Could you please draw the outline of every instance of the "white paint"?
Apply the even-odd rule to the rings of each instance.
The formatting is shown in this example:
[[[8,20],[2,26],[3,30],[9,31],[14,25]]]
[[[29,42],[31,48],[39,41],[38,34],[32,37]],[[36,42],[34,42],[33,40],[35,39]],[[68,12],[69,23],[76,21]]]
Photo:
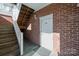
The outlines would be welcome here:
[[[23,4],[35,10],[36,11],[37,11],[45,7],[51,3],[25,3]]]
[[[2,3],[0,5],[0,14],[5,15],[12,16],[12,9],[13,5],[12,4],[8,4]]]
[[[51,51],[53,51],[53,33],[52,35],[53,31],[53,14],[49,14],[51,15],[48,15],[40,17],[40,45],[45,48]]]
[[[21,34],[21,38],[20,41],[21,39],[20,43],[21,49],[20,47],[21,50],[20,51],[21,53],[19,54],[23,55],[23,33],[21,31],[20,34],[21,32],[20,36]]]
[[[20,30],[20,29],[16,21],[13,21],[14,28],[16,35],[19,45],[20,49],[20,55],[23,55],[23,34]]]
[[[17,6],[19,7],[15,6],[13,8],[13,17],[12,15],[13,20],[14,30],[15,30],[18,41],[20,49],[20,55],[23,55],[23,34],[20,30],[19,25],[18,27],[17,21],[19,14],[21,6],[21,4],[19,5]]]
[[[12,12],[2,11],[4,10],[1,11],[0,9],[0,14],[5,15],[12,16]]]
[[[18,6],[14,6],[12,11],[13,13],[13,17],[14,19],[12,20],[17,21],[19,14],[21,6],[21,4],[16,5]]]

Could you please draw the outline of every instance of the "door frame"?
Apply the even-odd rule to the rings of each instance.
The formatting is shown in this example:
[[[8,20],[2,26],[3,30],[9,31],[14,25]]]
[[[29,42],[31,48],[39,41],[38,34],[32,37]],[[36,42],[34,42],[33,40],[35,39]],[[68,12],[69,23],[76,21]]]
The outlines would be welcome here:
[[[49,16],[49,15],[52,16],[52,42],[53,40],[53,14],[48,14],[48,15],[40,16],[39,18],[39,22],[40,26],[39,24],[40,29],[39,33],[40,31],[40,41],[41,39],[41,27],[40,18],[42,17]],[[52,51],[53,53],[53,49],[52,47]],[[52,45],[53,47],[53,44]],[[41,45],[40,44],[40,46],[41,46]]]

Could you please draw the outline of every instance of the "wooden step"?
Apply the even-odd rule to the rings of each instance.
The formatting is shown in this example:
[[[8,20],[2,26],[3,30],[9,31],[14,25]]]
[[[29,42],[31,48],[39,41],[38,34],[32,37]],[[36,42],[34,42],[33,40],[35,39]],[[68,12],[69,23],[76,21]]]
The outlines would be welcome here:
[[[0,24],[0,28],[13,28],[13,26],[2,25],[2,27]]]
[[[5,33],[4,35],[0,35],[0,39],[4,39],[2,38],[6,39],[7,37],[10,38],[8,37],[13,37],[17,35],[13,34],[8,34],[6,35]]]
[[[0,27],[4,27],[2,26],[7,27],[13,27],[13,25],[11,24],[3,24],[1,25],[0,23]]]
[[[6,27],[2,26],[2,28],[0,25],[0,29],[13,29],[13,27]]]
[[[0,26],[0,29],[13,29],[13,26]]]
[[[0,44],[12,41],[16,40],[18,39],[14,36],[15,37],[9,37],[1,39],[0,40]]]
[[[15,37],[16,34],[13,32],[0,32],[0,36],[8,35],[12,35],[12,33]]]
[[[2,56],[19,56],[20,54],[20,52],[19,47],[18,49],[5,54]]]
[[[12,19],[11,17],[4,16],[4,15],[2,16],[0,15],[1,18],[0,19],[1,20],[1,23],[0,23],[0,54],[1,56],[4,56],[4,55],[19,55],[19,46],[18,46],[17,38],[16,38],[16,33],[15,33],[11,18]],[[8,21],[5,21],[5,19],[10,21],[9,22]],[[4,18],[6,18],[4,19]]]
[[[10,30],[10,32],[15,30],[11,29],[0,29],[0,32],[9,32]]]
[[[0,31],[13,31],[13,29],[11,28],[0,28]]]
[[[2,31],[1,30],[0,35],[9,34],[15,34],[15,32],[13,31]]]
[[[0,30],[0,33],[15,33],[15,31],[13,30]]]
[[[18,41],[13,40],[15,41],[12,41],[0,44],[0,49],[4,49],[12,46],[18,43],[16,42]]]
[[[0,49],[0,55],[8,54],[9,52],[16,51],[18,49],[18,45],[16,44],[17,45],[13,45],[13,46],[2,49]]]

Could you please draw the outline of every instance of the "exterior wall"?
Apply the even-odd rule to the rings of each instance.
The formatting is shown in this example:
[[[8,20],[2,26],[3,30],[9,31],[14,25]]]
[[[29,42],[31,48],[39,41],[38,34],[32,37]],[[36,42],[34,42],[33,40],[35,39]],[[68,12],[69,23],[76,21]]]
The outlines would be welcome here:
[[[26,22],[26,27],[28,28],[31,23],[31,30],[26,30],[24,33],[24,34],[26,38],[27,39],[28,39],[37,44],[41,44],[40,43],[39,39],[40,41],[39,36],[39,20],[37,19],[35,20],[33,16],[35,15],[33,15],[30,19],[30,20]]]
[[[46,7],[36,12],[30,19],[27,23],[26,27],[28,27],[28,26],[31,22],[32,26],[32,30],[26,31],[25,32],[26,37],[33,42],[37,44],[40,44],[40,36],[39,23],[40,25],[39,21],[39,17],[53,13],[54,17],[53,15],[54,18],[53,23],[53,34],[54,48],[54,54],[57,55],[79,55],[79,7],[76,7],[76,4],[51,4]],[[34,19],[34,15],[38,16],[37,17],[37,19]]]

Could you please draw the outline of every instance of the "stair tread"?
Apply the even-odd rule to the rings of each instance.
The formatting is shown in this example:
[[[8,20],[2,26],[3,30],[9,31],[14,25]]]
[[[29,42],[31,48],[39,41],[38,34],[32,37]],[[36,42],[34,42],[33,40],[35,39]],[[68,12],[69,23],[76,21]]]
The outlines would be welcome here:
[[[9,42],[8,42],[0,44],[0,50],[3,49],[5,49],[17,44],[17,42],[15,41],[11,41]]]
[[[8,34],[6,35],[5,33],[4,35],[0,35],[0,39],[3,38],[9,37],[16,36],[15,34]]]
[[[9,35],[12,36],[14,35],[15,37],[15,33],[0,33],[0,37],[3,36]]]
[[[13,30],[13,27],[9,27],[5,26],[7,27],[2,26],[2,28],[0,25],[0,31],[3,30]]]
[[[0,39],[0,44],[3,43],[9,42],[17,39],[15,38],[17,37],[10,37],[8,38],[4,39],[6,38]]]
[[[11,28],[0,28],[0,31],[8,30],[6,31],[10,30],[14,30]]]
[[[1,26],[0,24],[0,28],[13,28],[13,26],[9,26],[3,25]]]
[[[0,24],[0,27],[13,27],[13,25],[9,24],[10,25],[4,24],[6,25],[1,24],[3,25]]]
[[[0,31],[0,35],[2,33],[16,33],[13,31]]]
[[[3,36],[5,35],[0,35],[0,40],[3,39],[8,38],[12,38],[16,36],[14,35],[7,35]]]
[[[12,51],[6,54],[3,55],[5,56],[16,56],[20,55],[20,50],[18,49],[13,51]]]
[[[13,46],[5,48],[6,49],[0,49],[0,55],[7,54],[5,53],[9,54],[8,53],[17,49],[18,49],[18,45],[13,45]]]
[[[19,55],[17,53],[20,53],[18,52],[19,50],[18,42],[17,42],[16,34],[15,34],[14,28],[12,22],[11,23],[7,21],[7,22],[4,20],[4,17],[0,15],[1,16],[1,20],[5,21],[0,24],[0,54],[2,57],[3,55]],[[8,18],[7,20],[9,20]],[[13,19],[11,18],[11,19]],[[11,20],[12,21],[12,20]]]

